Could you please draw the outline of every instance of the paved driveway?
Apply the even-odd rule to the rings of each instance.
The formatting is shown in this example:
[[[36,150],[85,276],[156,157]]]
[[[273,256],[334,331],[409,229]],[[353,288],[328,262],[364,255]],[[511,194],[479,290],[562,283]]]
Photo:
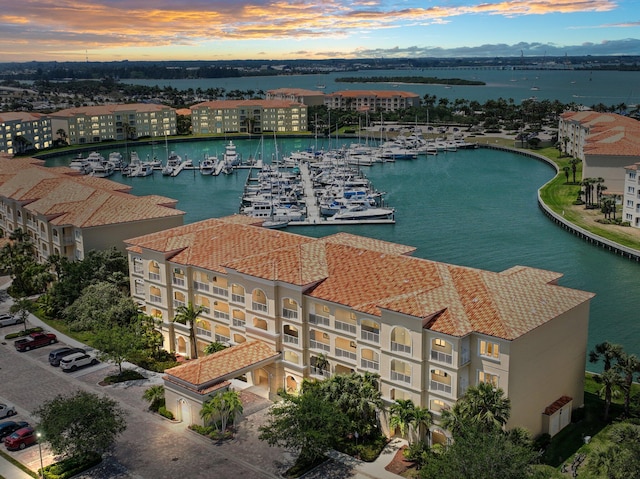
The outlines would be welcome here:
[[[94,470],[78,477],[96,479],[143,478],[156,479],[182,477],[197,478],[226,477],[259,478],[276,478],[292,464],[294,457],[282,449],[272,448],[257,439],[257,429],[264,421],[269,401],[255,397],[247,410],[248,416],[240,422],[235,440],[216,443],[186,429],[184,423],[174,423],[147,411],[148,404],[141,399],[144,389],[160,381],[158,374],[145,380],[110,386],[102,386],[98,384],[105,376],[117,372],[113,365],[101,364],[68,374],[49,365],[47,359],[50,350],[62,346],[58,344],[22,353],[16,352],[12,341],[2,340],[0,346],[0,400],[16,404],[19,414],[16,418],[35,422],[30,413],[43,403],[59,394],[67,394],[78,389],[83,389],[117,399],[128,414],[127,429],[117,442],[112,455]],[[39,467],[38,446],[9,453],[34,471]],[[45,464],[54,461],[47,448],[43,448]],[[1,338],[14,328],[2,328]]]

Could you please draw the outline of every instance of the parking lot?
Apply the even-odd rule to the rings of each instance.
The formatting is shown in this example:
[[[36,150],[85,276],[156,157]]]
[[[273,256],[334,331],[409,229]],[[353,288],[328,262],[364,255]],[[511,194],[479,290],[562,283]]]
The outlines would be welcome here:
[[[12,340],[4,340],[5,335],[23,327],[19,325],[2,328],[0,346],[0,402],[15,404],[18,414],[10,420],[26,420],[33,425],[37,423],[31,412],[44,402],[60,394],[68,394],[80,388],[117,399],[127,414],[127,430],[119,438],[112,454],[96,469],[81,476],[86,479],[149,478],[183,477],[200,478],[241,476],[245,478],[276,478],[293,463],[294,456],[277,448],[271,448],[257,439],[257,429],[263,423],[269,402],[247,393],[250,405],[233,441],[217,443],[186,429],[185,424],[170,421],[147,411],[148,404],[142,399],[143,392],[152,384],[161,383],[160,374],[148,373],[148,379],[109,386],[99,384],[105,376],[116,373],[117,369],[114,365],[103,363],[82,368],[74,372],[65,372],[48,364],[49,352],[65,344],[61,342],[26,352],[16,352]],[[38,445],[7,453],[34,471],[39,468],[39,452]],[[43,447],[43,458],[45,465],[55,460],[47,448]]]

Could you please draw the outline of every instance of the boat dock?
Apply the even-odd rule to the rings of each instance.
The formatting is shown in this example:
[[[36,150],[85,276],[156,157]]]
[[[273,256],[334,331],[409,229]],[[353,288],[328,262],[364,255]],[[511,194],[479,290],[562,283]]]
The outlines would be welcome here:
[[[289,221],[288,226],[307,226],[330,225],[339,225],[346,224],[350,225],[363,224],[395,224],[395,217],[384,219],[369,219],[347,220],[338,220],[330,219],[321,215],[311,176],[309,165],[305,162],[301,162],[299,166],[303,192],[302,201],[306,207],[306,214],[305,219],[297,221]]]

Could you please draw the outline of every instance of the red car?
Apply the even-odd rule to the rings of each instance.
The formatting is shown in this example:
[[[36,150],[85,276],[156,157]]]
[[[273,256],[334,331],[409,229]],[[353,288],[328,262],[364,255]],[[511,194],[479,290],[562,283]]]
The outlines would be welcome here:
[[[8,436],[4,440],[6,448],[9,450],[15,450],[22,449],[33,444],[37,442],[37,435],[32,427],[24,427],[19,429]]]

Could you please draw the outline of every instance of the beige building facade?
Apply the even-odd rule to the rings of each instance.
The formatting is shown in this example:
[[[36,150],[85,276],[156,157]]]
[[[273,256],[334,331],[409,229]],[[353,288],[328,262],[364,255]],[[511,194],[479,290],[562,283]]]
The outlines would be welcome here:
[[[139,103],[135,104],[120,104],[80,107],[61,110],[49,115],[53,131],[64,130],[70,145],[80,145],[110,141],[122,141],[130,139],[147,138],[155,138],[176,135],[177,129],[177,121],[176,110],[168,106],[157,104]]]
[[[409,399],[431,411],[436,419],[472,386],[485,381],[503,389],[512,401],[512,414],[508,427],[523,426],[537,435],[558,424],[548,416],[561,398],[570,398],[570,409],[582,406],[590,294],[557,285],[560,274],[517,266],[499,274],[411,257],[415,248],[342,233],[318,239],[261,228],[249,217],[236,216],[200,222],[128,240],[132,295],[150,315],[160,320],[165,348],[186,356],[190,355],[189,327],[172,322],[178,306],[191,304],[205,308],[196,325],[196,348],[201,353],[213,341],[234,347],[258,341],[270,352],[261,356],[268,364],[245,368],[244,378],[250,385],[263,387],[266,395],[274,395],[280,387],[295,393],[305,377],[319,379],[353,371],[379,373],[382,396],[389,404],[398,399]],[[167,371],[173,394],[166,406],[177,414],[186,403],[194,411],[218,387],[233,377],[233,367],[196,380],[178,368]],[[193,361],[201,372],[216,359],[208,356]],[[447,433],[434,426],[432,436],[435,441],[447,441]]]
[[[623,196],[623,204],[622,219],[629,222],[632,227],[640,228],[640,176],[639,172],[640,166],[640,162],[625,167],[625,182]]]
[[[191,107],[192,128],[193,134],[212,134],[241,133],[260,134],[268,132],[286,133],[291,132],[307,132],[307,106],[295,101],[271,99],[267,100],[255,100],[229,100],[209,101],[197,104]]]
[[[31,150],[39,150],[51,147],[53,143],[53,137],[51,120],[42,114],[29,112],[0,112],[0,153],[15,154],[19,154]]]
[[[326,94],[324,98],[324,105],[331,109],[345,109],[349,110],[374,112],[379,111],[396,111],[405,109],[420,105],[420,96],[414,92],[375,90],[345,90]]]
[[[32,158],[12,158],[0,154],[0,233],[6,237],[19,228],[30,236],[35,246],[38,259],[43,262],[53,253],[71,260],[82,260],[89,251],[106,249],[114,247],[125,252],[124,240],[133,233],[146,234],[182,225],[184,212],[176,209],[176,200],[158,196],[135,196],[128,193],[130,187],[105,179],[79,175],[69,168],[46,168],[43,161]]]

